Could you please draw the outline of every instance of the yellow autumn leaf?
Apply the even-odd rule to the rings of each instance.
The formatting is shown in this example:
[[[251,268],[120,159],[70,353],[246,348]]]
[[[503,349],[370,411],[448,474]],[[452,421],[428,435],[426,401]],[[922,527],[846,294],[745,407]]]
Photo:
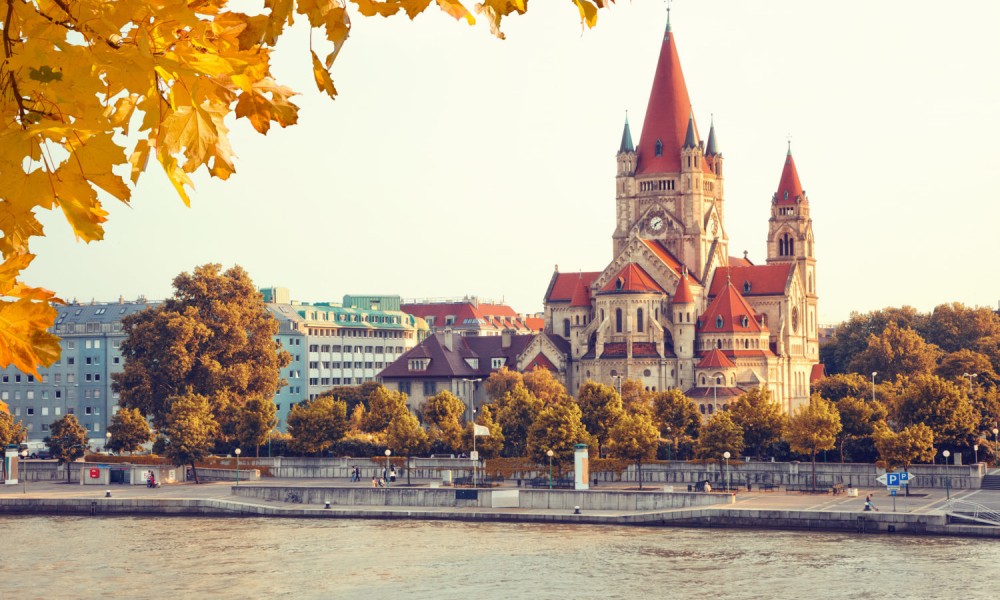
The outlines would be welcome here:
[[[52,179],[55,187],[57,201],[78,239],[88,242],[103,239],[104,231],[102,225],[106,220],[107,213],[102,207],[97,198],[97,194],[83,175],[67,164],[57,170]]]
[[[0,301],[0,369],[12,365],[19,370],[39,376],[38,366],[50,366],[58,359],[61,350],[58,338],[46,331],[54,325],[57,311],[48,304],[22,299],[15,302]]]
[[[235,109],[235,113],[238,118],[247,118],[258,132],[265,134],[269,131],[271,122],[275,122],[284,127],[296,123],[298,114],[298,107],[287,100],[294,93],[291,89],[277,84],[269,79],[254,86],[250,92],[244,92],[239,96]]]
[[[457,19],[465,19],[469,25],[475,24],[475,19],[471,12],[460,2],[457,0],[437,0],[437,3],[444,12]]]
[[[35,255],[26,253],[8,257],[0,266],[0,296],[8,296],[11,288],[22,270],[28,267],[35,257]]]
[[[148,140],[144,139],[138,141],[132,153],[129,158],[129,162],[131,166],[131,181],[136,184],[141,173],[144,172],[147,166],[151,148]]]
[[[598,7],[587,0],[572,0],[577,6],[583,23],[590,27],[595,27],[598,17],[597,13]],[[603,6],[603,4],[598,0],[599,5]]]
[[[313,72],[315,81],[318,89],[334,99],[337,93],[329,73],[319,59],[315,52],[311,51],[313,66]]]

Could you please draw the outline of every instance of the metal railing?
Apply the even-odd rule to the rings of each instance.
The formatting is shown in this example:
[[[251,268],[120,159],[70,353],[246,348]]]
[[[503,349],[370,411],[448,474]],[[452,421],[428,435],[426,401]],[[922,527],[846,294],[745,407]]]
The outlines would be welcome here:
[[[1000,526],[1000,512],[986,506],[964,500],[960,500],[952,498],[944,505],[944,510],[950,516],[976,521],[987,525]]]

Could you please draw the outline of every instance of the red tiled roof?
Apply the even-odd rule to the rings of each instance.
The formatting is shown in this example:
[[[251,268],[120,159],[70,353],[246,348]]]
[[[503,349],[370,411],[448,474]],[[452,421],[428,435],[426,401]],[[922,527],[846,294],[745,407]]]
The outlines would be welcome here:
[[[656,344],[653,342],[633,342],[632,349],[633,357],[641,358],[658,357],[660,356],[657,350]]]
[[[640,266],[633,263],[629,263],[599,291],[602,293],[659,293],[666,294],[665,290]]]
[[[534,332],[541,332],[544,328],[544,318],[534,317],[529,317],[525,319],[525,324],[530,331]]]
[[[613,342],[611,343],[605,343],[602,350],[601,358],[619,358],[626,357],[627,353],[627,346],[625,342]]]
[[[536,367],[541,367],[553,372],[557,372],[558,370],[556,366],[543,354],[539,352],[527,365],[524,372],[529,372]]]
[[[421,303],[405,304],[400,307],[402,311],[432,322],[432,328],[443,328],[446,324],[446,317],[453,316],[455,329],[475,327],[488,330],[513,329],[521,331],[527,331],[527,327],[517,313],[510,306],[482,303],[474,304],[470,302],[451,302],[449,303]]]
[[[742,267],[753,266],[753,263],[747,259],[742,257],[737,257],[729,256],[728,259],[728,265],[731,267]]]
[[[697,366],[699,368],[735,368],[736,366],[722,351],[716,348],[706,353],[704,357]]]
[[[578,280],[577,285],[573,293],[570,304],[571,307],[589,307],[591,304],[589,286],[584,285],[582,278]]]
[[[775,203],[779,205],[794,205],[800,202],[807,202],[805,195],[802,188],[792,155],[789,149],[784,165],[775,199]]]
[[[557,273],[554,273],[545,298],[546,302],[571,302],[578,286],[582,284],[586,290],[589,290],[589,286],[602,272]]]
[[[826,376],[825,369],[825,365],[821,363],[813,365],[810,377],[810,384],[814,383],[822,379]]]
[[[692,303],[694,300],[689,286],[687,280],[687,273],[684,273],[681,277],[675,290],[675,294],[673,300],[673,304],[688,303]]]
[[[666,265],[675,273],[679,276],[683,273],[684,267],[667,249],[660,241],[640,238],[643,243]]]
[[[637,150],[637,175],[660,173],[675,173],[681,171],[680,152],[685,140],[688,122],[692,110],[674,39],[674,34],[667,30],[663,39]],[[656,155],[657,140],[663,144],[661,156]]]
[[[769,265],[735,266],[719,267],[715,271],[709,292],[709,296],[716,296],[723,290],[726,284],[728,274],[734,286],[741,290],[744,296],[775,295],[784,295],[791,275],[793,263],[780,263]],[[750,285],[748,290],[747,281]]]
[[[701,333],[759,333],[767,329],[757,321],[756,314],[746,301],[732,285],[726,285],[722,292],[717,295],[705,312],[699,319],[697,331]]]

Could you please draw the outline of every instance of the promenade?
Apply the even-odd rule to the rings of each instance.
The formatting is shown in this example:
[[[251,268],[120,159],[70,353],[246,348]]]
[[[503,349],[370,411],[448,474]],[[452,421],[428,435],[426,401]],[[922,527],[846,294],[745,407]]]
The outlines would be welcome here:
[[[372,490],[370,481],[352,482],[346,479],[293,479],[267,478],[237,486],[233,482],[189,483],[171,484],[156,488],[122,485],[101,486],[46,482],[0,486],[0,514],[78,514],[105,516],[113,514],[247,516],[307,518],[444,519],[530,522],[779,529],[858,530],[865,533],[874,532],[1000,537],[1000,527],[950,523],[945,513],[946,490],[914,488],[910,497],[899,495],[894,500],[885,489],[859,489],[857,496],[787,492],[783,490],[701,494],[677,490],[676,495],[713,504],[656,510],[587,509],[578,514],[568,508],[499,508],[463,505],[457,501],[454,506],[398,505],[406,490],[427,490],[439,496],[468,488],[431,488],[432,481],[413,480],[411,487],[400,481],[388,489]],[[335,497],[358,497],[360,492],[376,492],[379,503],[345,505],[335,502],[328,509],[321,503],[302,503],[306,490],[328,491]],[[1000,492],[975,489],[950,493],[953,499],[976,504],[1000,512]],[[620,492],[624,495],[641,492],[635,485],[601,485],[593,493]],[[252,488],[267,488],[285,493],[286,501],[257,498],[243,495],[263,491]],[[550,494],[558,500],[558,495],[578,493],[571,490],[542,490],[521,490],[521,494]],[[878,512],[863,512],[865,497],[870,494]],[[663,487],[644,487],[643,494],[663,494]],[[481,489],[482,494],[495,490],[518,490],[512,485]]]

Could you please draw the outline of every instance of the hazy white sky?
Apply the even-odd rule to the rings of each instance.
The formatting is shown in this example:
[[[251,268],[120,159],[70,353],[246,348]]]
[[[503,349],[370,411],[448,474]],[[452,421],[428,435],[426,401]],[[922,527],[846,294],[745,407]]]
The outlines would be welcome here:
[[[88,245],[76,242],[61,215],[43,216],[49,238],[35,242],[36,260],[24,280],[81,301],[166,297],[174,275],[206,262],[243,265],[259,286],[287,286],[302,301],[339,300],[344,293],[437,297],[473,295],[504,300],[521,313],[538,311],[555,264],[563,271],[602,270],[612,257],[615,159],[626,109],[638,137],[666,18],[662,1],[625,1],[601,13],[597,29],[582,31],[571,1],[533,2],[527,15],[506,21],[506,42],[491,37],[484,23],[471,28],[432,9],[416,20],[354,17],[352,34],[332,71],[340,96],[334,103],[314,90],[304,29],[287,39],[275,62],[278,79],[300,91],[300,125],[260,136],[243,120],[233,124],[238,173],[226,183],[198,176],[190,210],[184,207],[155,163],[139,182],[131,208],[110,201],[106,240]],[[673,4],[672,22],[691,99],[703,136],[714,113],[720,149],[725,157],[727,226],[732,254],[763,262],[771,196],[777,187],[789,134],[801,179],[811,202],[816,240],[820,323],[836,323],[852,312],[909,304],[925,311],[948,300],[996,307],[1000,292],[996,268],[1000,214],[1000,86],[998,82],[1000,1],[966,1],[951,7],[925,2],[680,0]]]

